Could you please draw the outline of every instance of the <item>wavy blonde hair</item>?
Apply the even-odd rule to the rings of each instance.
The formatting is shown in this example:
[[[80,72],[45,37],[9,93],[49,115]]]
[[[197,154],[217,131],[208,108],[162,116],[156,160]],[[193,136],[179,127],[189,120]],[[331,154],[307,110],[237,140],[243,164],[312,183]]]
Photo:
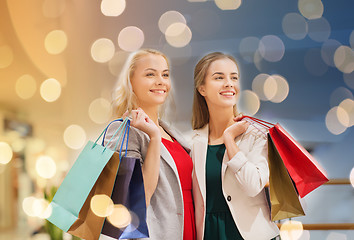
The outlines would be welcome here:
[[[118,78],[115,89],[113,93],[113,106],[115,110],[115,114],[120,117],[128,110],[129,112],[134,109],[138,107],[136,95],[134,94],[131,82],[131,78],[133,75],[136,68],[136,64],[139,59],[149,54],[157,55],[161,56],[165,59],[169,68],[169,62],[166,56],[161,52],[157,50],[153,49],[141,49],[137,51],[130,54],[125,63]]]
[[[199,129],[205,126],[209,121],[209,113],[207,104],[204,97],[198,91],[199,87],[205,84],[205,79],[208,70],[211,63],[217,60],[226,58],[231,60],[235,63],[237,68],[239,69],[235,58],[230,55],[224,53],[218,52],[213,52],[205,56],[199,61],[195,67],[194,72],[194,95],[192,115],[192,129]],[[237,112],[236,103],[233,107],[235,117],[238,113]]]

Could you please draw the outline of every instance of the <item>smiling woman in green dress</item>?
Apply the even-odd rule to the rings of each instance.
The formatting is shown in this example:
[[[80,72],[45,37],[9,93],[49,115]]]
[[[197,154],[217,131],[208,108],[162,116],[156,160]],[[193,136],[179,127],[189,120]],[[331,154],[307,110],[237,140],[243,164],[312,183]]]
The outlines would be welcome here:
[[[279,229],[270,219],[270,213],[265,194],[264,187],[269,178],[269,170],[267,160],[267,139],[263,133],[251,125],[237,117],[236,107],[237,97],[240,91],[239,78],[239,71],[236,61],[232,56],[218,52],[205,55],[195,67],[194,76],[194,96],[192,125],[194,130],[192,151],[191,155],[194,162],[193,187],[193,192],[197,233],[197,239],[232,239],[269,240],[279,235]]]

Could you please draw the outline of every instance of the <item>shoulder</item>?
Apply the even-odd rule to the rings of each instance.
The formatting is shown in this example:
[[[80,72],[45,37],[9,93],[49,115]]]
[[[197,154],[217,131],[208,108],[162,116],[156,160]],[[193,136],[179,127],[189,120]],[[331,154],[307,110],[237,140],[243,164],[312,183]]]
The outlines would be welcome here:
[[[115,135],[117,136],[122,130],[124,131],[123,127],[121,125],[123,124],[122,120],[118,119],[110,122],[108,125],[106,133],[106,136],[111,136]],[[150,139],[149,138],[147,134],[146,134],[142,131],[132,126],[130,126],[128,130],[129,130],[129,139],[146,140]],[[119,132],[116,134],[116,133],[119,129]],[[124,132],[123,133],[124,135]]]

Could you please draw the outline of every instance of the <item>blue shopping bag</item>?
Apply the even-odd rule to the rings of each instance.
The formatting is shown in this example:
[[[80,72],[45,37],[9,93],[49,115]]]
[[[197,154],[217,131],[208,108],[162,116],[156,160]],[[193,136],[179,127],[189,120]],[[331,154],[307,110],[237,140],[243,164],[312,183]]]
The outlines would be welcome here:
[[[119,154],[104,146],[96,143],[106,131],[109,124],[102,132],[95,142],[89,141],[84,148],[71,168],[58,189],[50,205],[52,209],[52,215],[46,219],[64,231],[87,240],[98,240],[104,220],[104,218],[95,215],[90,209],[90,200],[96,194],[104,194],[111,196],[115,181],[119,164],[120,163]],[[129,130],[128,118],[126,118],[120,126],[110,140],[110,141],[120,132],[119,138]]]

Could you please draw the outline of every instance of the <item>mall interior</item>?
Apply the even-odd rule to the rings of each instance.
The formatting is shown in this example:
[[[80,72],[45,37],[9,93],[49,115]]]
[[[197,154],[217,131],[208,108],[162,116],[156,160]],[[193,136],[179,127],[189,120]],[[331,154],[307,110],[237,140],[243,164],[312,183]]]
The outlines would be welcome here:
[[[238,105],[240,112],[275,124],[279,123],[310,154],[330,180],[300,199],[305,215],[276,221],[280,229],[279,239],[300,240],[345,240],[354,239],[354,2],[350,0],[331,1],[311,0],[270,0],[266,1],[246,0],[109,0],[91,1],[83,0],[0,0],[0,240],[64,240],[75,239],[71,235],[49,227],[46,219],[50,200],[88,141],[94,141],[111,120],[116,118],[112,102],[112,96],[118,76],[129,54],[141,48],[153,48],[165,53],[170,61],[173,105],[168,108],[164,117],[188,139],[192,133],[191,121],[193,96],[193,69],[200,58],[210,52],[220,51],[233,55],[237,60],[240,72],[241,91]]]

